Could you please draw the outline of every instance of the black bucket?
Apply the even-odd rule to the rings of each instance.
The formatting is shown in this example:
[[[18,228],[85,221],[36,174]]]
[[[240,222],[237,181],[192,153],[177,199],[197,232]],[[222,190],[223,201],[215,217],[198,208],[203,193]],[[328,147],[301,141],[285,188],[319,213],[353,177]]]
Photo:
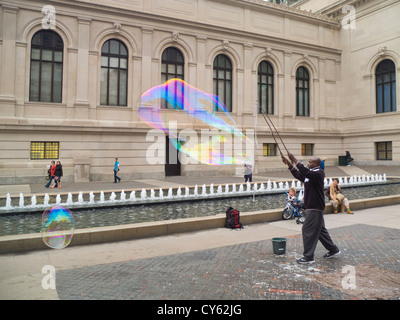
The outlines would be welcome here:
[[[273,248],[273,250],[274,254],[279,255],[285,254],[286,250],[286,238],[284,238],[278,237],[280,238],[272,238]]]

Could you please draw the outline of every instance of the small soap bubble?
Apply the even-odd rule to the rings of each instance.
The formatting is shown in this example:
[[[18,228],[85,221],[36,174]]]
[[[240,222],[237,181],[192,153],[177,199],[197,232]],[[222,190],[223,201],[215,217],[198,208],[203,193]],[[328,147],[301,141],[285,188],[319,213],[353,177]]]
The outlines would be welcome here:
[[[67,208],[60,206],[55,206],[50,209],[47,209],[42,215],[42,222],[41,231],[42,239],[47,246],[51,248],[58,249],[62,249],[68,246],[72,240],[73,234],[75,227],[75,221],[73,216],[71,212]]]

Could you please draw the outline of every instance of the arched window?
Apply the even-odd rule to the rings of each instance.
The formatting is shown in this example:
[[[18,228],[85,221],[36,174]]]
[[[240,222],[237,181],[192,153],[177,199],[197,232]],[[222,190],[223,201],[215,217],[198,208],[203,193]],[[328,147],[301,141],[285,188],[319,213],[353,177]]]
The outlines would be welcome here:
[[[101,67],[100,100],[100,105],[121,106],[127,106],[128,64],[128,52],[126,46],[121,41],[114,39],[110,39],[103,44],[101,51]]]
[[[32,39],[31,48],[30,75],[29,101],[51,102],[62,103],[62,85],[63,63],[63,42],[61,37],[56,32],[49,30],[43,30],[36,32]]]
[[[164,50],[162,54],[161,63],[161,82],[163,83],[174,78],[184,80],[184,59],[183,55],[179,49],[173,47],[169,47]],[[183,107],[183,95],[178,95],[176,90],[183,90],[183,87],[181,83],[174,83],[174,88],[166,90],[169,94],[173,94],[173,96],[162,100],[162,107],[170,109],[171,108],[179,108]],[[177,101],[178,97],[180,97],[181,101]]]
[[[219,54],[214,60],[213,67],[213,93],[221,99],[225,105],[227,109],[227,111],[232,112],[232,64],[230,60],[227,56],[223,54]],[[214,105],[215,111],[220,111],[217,105]]]
[[[395,72],[396,70],[394,62],[388,59],[386,59],[379,63],[376,69],[376,107],[377,113],[380,113],[396,111],[396,79]]]
[[[298,67],[296,74],[296,116],[303,116],[310,117],[310,91],[309,87],[310,81],[309,73],[305,67]]]
[[[259,113],[274,114],[274,96],[273,92],[274,86],[274,71],[272,65],[266,61],[262,61],[258,67],[258,93],[259,109]]]

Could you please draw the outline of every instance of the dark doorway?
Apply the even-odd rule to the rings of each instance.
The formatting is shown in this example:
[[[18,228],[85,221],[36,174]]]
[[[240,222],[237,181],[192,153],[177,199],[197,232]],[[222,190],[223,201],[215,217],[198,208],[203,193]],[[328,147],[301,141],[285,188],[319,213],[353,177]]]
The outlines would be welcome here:
[[[165,176],[180,176],[181,174],[181,164],[179,160],[179,152],[171,141],[169,137],[170,136],[166,136],[166,153],[165,172]],[[177,138],[174,138],[176,143]]]

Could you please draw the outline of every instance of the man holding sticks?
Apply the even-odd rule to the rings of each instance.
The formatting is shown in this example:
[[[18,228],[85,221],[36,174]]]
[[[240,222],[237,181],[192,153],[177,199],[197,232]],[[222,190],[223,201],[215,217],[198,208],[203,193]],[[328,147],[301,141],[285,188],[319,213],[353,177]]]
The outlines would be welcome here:
[[[304,183],[304,204],[306,211],[306,217],[302,227],[303,245],[304,249],[303,254],[303,258],[296,260],[300,264],[305,264],[314,263],[314,253],[319,239],[328,252],[322,257],[327,258],[331,258],[336,255],[340,254],[340,251],[331,238],[328,231],[325,227],[323,212],[325,208],[324,189],[324,183],[325,173],[320,167],[321,160],[316,157],[312,157],[309,161],[307,167],[300,162],[289,152],[275,127],[267,114],[264,114],[264,118],[270,129],[280,152],[282,160],[288,167],[294,177]],[[281,142],[287,152],[289,160],[284,157],[275,138],[272,128],[273,127]]]
[[[334,244],[324,223],[323,212],[325,208],[324,189],[324,180],[325,176],[324,172],[320,167],[320,159],[316,157],[312,157],[309,161],[307,167],[297,160],[292,154],[288,152],[288,156],[290,161],[282,155],[282,160],[288,167],[294,177],[304,183],[304,205],[306,209],[306,218],[302,227],[303,245],[304,249],[303,253],[304,257],[296,261],[301,264],[314,263],[314,251],[319,240],[328,251],[323,257],[330,258],[340,253],[338,247]],[[296,164],[296,168],[291,164]]]

